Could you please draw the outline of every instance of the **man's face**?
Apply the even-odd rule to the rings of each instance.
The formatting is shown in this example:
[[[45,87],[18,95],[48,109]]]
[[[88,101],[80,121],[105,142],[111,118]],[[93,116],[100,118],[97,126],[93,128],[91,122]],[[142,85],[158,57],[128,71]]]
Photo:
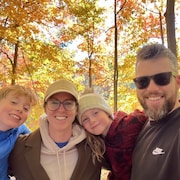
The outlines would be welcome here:
[[[172,75],[168,84],[164,85],[160,85],[151,78],[149,83],[146,88],[138,89],[137,87],[137,96],[140,103],[144,109],[149,118],[153,120],[158,120],[165,116],[179,105],[177,98],[177,95],[179,87],[178,81],[176,80],[177,78]],[[151,76],[161,73],[169,72],[173,72],[169,61],[168,58],[158,58],[160,59],[153,60],[139,61],[136,68],[136,77]],[[163,76],[160,78],[161,82],[164,80]]]

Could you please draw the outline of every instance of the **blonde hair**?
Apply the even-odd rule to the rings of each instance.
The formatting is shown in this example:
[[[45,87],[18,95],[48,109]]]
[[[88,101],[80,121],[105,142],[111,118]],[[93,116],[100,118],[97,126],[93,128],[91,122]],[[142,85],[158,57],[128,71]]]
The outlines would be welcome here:
[[[37,104],[38,103],[38,99],[35,93],[29,88],[19,85],[10,85],[12,86],[7,86],[0,89],[0,100],[4,98],[6,98],[7,95],[12,92],[16,95],[19,96],[25,96],[30,102],[31,106],[33,106]]]
[[[92,157],[94,165],[96,161],[96,160],[100,162],[102,161],[104,153],[105,153],[105,145],[103,137],[100,135],[96,135],[96,136],[86,131],[87,139],[87,145],[91,148],[92,152]]]
[[[100,135],[94,135],[90,133],[86,130],[84,131],[86,131],[87,139],[87,145],[91,148],[92,152],[92,157],[94,165],[96,161],[96,160],[100,162],[102,161],[104,153],[105,153],[105,145],[103,137]],[[93,88],[86,88],[84,92],[80,95],[82,96],[83,95],[94,93],[94,92]]]

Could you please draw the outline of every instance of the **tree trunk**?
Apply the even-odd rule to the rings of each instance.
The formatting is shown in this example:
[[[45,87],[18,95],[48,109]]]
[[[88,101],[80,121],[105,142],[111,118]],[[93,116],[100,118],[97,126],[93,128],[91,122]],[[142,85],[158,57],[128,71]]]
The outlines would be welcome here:
[[[176,42],[175,27],[175,14],[174,12],[175,0],[167,0],[167,6],[166,11],[164,15],[165,15],[166,22],[167,38],[168,48],[172,50],[171,51],[177,56],[176,47]]]
[[[12,75],[11,84],[14,85],[15,84],[16,76],[17,61],[18,57],[18,43],[15,44],[15,48],[14,59],[12,65]]]
[[[116,0],[114,2],[114,23],[115,29],[114,44],[115,42],[114,46],[115,50],[114,48],[114,112],[118,111],[117,110],[117,92],[118,76],[118,60],[117,56],[118,58],[117,51],[118,53],[117,48],[117,15],[116,4]]]

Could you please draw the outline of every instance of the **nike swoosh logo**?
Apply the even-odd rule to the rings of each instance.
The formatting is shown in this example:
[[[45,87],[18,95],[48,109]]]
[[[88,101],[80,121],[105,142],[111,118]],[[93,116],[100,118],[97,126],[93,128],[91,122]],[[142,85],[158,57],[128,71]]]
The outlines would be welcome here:
[[[155,155],[161,155],[166,153],[164,152],[163,149],[157,147],[153,150],[152,154]]]

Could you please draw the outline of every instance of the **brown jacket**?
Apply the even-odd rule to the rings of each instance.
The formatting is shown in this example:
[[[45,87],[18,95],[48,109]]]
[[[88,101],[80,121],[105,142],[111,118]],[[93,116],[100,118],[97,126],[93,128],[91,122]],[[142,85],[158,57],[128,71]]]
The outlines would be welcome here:
[[[42,142],[40,133],[39,129],[34,132],[29,135],[30,136],[19,137],[11,154],[9,160],[9,173],[12,175],[16,176],[17,180],[50,180],[48,176],[40,163],[40,159],[41,143]],[[78,160],[75,168],[71,178],[70,180],[100,180],[101,167],[100,163],[96,162],[95,166],[92,161],[91,151],[89,147],[85,145],[86,141],[85,139],[84,141],[83,141],[77,145],[78,153]]]

